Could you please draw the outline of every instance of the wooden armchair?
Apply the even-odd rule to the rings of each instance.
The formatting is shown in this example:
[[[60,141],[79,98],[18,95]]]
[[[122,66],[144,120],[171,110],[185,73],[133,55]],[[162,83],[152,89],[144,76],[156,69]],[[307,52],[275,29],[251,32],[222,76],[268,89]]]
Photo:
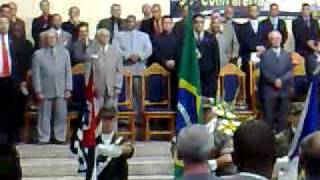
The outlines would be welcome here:
[[[252,63],[254,62],[250,62],[249,64],[250,82],[250,87],[249,91],[251,96],[246,98],[250,98],[251,104],[252,104],[252,108],[251,108],[254,114],[256,115],[258,114],[258,110],[257,106],[259,105],[258,96],[258,83],[260,76],[260,70],[258,64]]]
[[[118,110],[117,119],[120,120],[127,120],[128,122],[128,130],[122,131],[117,132],[117,134],[124,136],[129,136],[133,142],[134,140],[135,142],[135,133],[136,135],[135,126],[135,115],[136,115],[133,109],[133,82],[133,78],[131,73],[127,71],[123,71],[124,77],[124,81],[120,96],[119,95]]]
[[[145,136],[145,140],[149,140],[152,135],[168,135],[170,140],[171,140],[174,134],[175,125],[175,116],[176,112],[172,111],[171,105],[170,84],[170,73],[157,63],[154,63],[148,68],[143,71],[142,82],[142,105],[143,115],[144,119],[143,124]],[[156,130],[151,130],[150,125],[150,121],[164,121],[168,121],[169,125],[168,130],[163,130],[154,131]]]
[[[245,90],[245,73],[240,70],[236,65],[230,63],[225,66],[225,67],[221,69],[218,80],[218,87],[217,98],[218,100],[222,100],[229,103],[233,103],[236,104],[236,102],[241,102],[241,103],[245,102],[246,97]]]

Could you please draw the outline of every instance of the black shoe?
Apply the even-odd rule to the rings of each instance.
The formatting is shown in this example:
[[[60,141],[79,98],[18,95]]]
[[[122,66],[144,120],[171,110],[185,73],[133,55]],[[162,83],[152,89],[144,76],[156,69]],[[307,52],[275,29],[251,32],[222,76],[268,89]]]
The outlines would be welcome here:
[[[49,142],[40,142],[40,141],[36,144],[41,145],[49,145],[51,143]]]
[[[68,144],[64,141],[55,140],[54,139],[53,144],[60,145],[64,145]]]

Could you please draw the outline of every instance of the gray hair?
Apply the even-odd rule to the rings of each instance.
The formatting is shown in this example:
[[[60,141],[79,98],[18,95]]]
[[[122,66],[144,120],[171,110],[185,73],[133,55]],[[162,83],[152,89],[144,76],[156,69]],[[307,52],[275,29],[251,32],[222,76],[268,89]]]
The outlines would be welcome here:
[[[278,30],[274,30],[270,32],[269,31],[268,38],[270,41],[272,37],[277,36],[281,37],[282,39],[282,35]]]
[[[208,156],[211,149],[210,140],[211,140],[210,135],[206,127],[207,126],[196,124],[198,125],[192,125],[188,127],[183,128],[180,132],[177,140],[177,144],[178,156],[182,158],[184,161],[189,162],[203,162],[208,160]]]
[[[101,34],[105,34],[109,36],[110,36],[110,31],[108,29],[104,28],[99,28],[96,33],[96,37],[100,36]]]
[[[48,30],[41,33],[40,32],[40,36],[47,37],[51,35],[55,35],[57,38],[58,35],[56,31],[52,29],[50,29]]]

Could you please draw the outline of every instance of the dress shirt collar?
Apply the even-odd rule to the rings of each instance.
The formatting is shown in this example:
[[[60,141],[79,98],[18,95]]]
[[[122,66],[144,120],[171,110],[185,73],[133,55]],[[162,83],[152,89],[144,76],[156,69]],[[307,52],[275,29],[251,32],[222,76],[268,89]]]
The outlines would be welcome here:
[[[279,47],[273,47],[272,50],[277,54],[275,55],[280,56],[281,50],[281,48]]]
[[[113,131],[109,134],[104,134],[104,132],[101,136],[102,140],[104,143],[105,144],[111,144],[113,136],[114,136],[114,132]]]
[[[198,32],[194,31],[194,35],[196,40],[200,41],[203,40],[204,36],[204,31],[200,32]],[[199,38],[199,36],[200,36],[200,37]]]
[[[247,172],[240,172],[239,174],[242,176],[250,177],[261,180],[269,180],[265,177],[260,175]]]
[[[255,33],[257,33],[258,32],[259,22],[257,19],[250,19],[249,21]]]
[[[106,52],[109,48],[109,44],[107,44],[104,46],[100,45],[100,47],[101,51]]]

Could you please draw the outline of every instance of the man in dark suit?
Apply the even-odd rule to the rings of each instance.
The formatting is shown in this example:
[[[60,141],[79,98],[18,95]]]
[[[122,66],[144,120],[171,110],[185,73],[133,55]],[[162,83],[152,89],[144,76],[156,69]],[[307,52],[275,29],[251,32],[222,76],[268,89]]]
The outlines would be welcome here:
[[[276,30],[280,32],[282,36],[282,40],[281,47],[284,47],[284,45],[288,38],[288,34],[286,25],[285,21],[279,18],[279,5],[275,3],[271,3],[270,8],[269,17],[261,22],[261,25],[263,29],[263,39],[262,39],[264,47],[270,47],[269,41],[268,39],[268,35],[271,31]]]
[[[121,6],[118,4],[113,4],[111,7],[111,17],[109,18],[104,19],[100,20],[97,26],[97,29],[104,28],[109,30],[110,34],[110,42],[112,42],[114,36],[119,32],[125,30],[126,25],[125,24],[125,20],[121,19]]]
[[[292,81],[292,70],[293,66],[291,62],[291,58],[289,53],[285,51],[281,48],[281,34],[277,31],[273,31],[269,33],[269,40],[272,46],[262,55],[261,64],[261,73],[260,80],[259,93],[262,97],[264,120],[272,126],[275,131],[280,132],[286,128],[289,108],[289,93]]]
[[[301,16],[300,16],[292,22],[292,29],[295,41],[295,51],[302,55],[305,59],[316,50],[315,47],[316,46],[318,42],[318,38],[320,35],[320,31],[318,21],[312,18],[311,16],[310,5],[306,3],[302,4]],[[310,39],[314,41],[314,43],[308,43]]]
[[[174,33],[182,38],[183,38],[184,34],[185,20],[188,14],[188,7],[189,6],[185,5],[181,8],[183,8],[182,11],[182,19],[179,21],[175,23],[173,30]]]
[[[154,37],[159,36],[162,32],[163,31],[162,27],[161,16],[162,18],[161,12],[161,8],[160,4],[154,4],[152,7],[152,18],[147,19],[142,21],[140,29],[141,31],[146,33],[150,36],[151,40],[152,42],[154,38]]]
[[[67,32],[71,34],[72,35],[72,39],[73,41],[77,40],[78,31],[77,33],[76,29],[77,31],[77,26],[81,23],[83,23],[80,20],[80,9],[78,7],[74,6],[73,6],[69,8],[69,20],[66,22],[62,23],[62,29]]]
[[[199,14],[193,16],[193,20],[194,32],[199,61],[201,87],[202,96],[209,97],[216,97],[217,85],[217,79],[219,74],[220,68],[220,59],[218,43],[216,39],[209,33],[204,30],[204,16]]]
[[[39,41],[40,33],[45,31],[49,29],[50,27],[50,23],[52,20],[52,16],[50,13],[50,4],[48,0],[41,0],[40,3],[40,8],[42,12],[42,15],[38,17],[33,19],[32,24],[32,36],[34,40],[35,45],[35,49],[38,49],[39,47]]]
[[[246,92],[247,102],[249,106],[254,106],[251,104],[250,97],[250,82],[249,63],[251,58],[251,54],[253,53],[262,54],[265,50],[265,48],[262,43],[263,31],[262,27],[258,20],[259,12],[259,8],[256,4],[252,4],[248,6],[248,12],[249,18],[248,22],[238,26],[238,38],[240,46],[240,56],[242,60],[242,64],[241,67],[242,71],[246,73],[246,87],[247,91]]]
[[[271,178],[275,161],[275,138],[272,130],[268,124],[262,121],[258,120],[253,120],[244,123],[238,128],[233,137],[234,145],[233,161],[234,161],[238,168],[239,174],[231,176],[223,177],[223,179],[228,180],[266,180]]]
[[[16,135],[16,131],[15,112],[14,114],[15,108],[15,92],[21,87],[20,80],[21,79],[18,68],[18,63],[15,58],[15,51],[12,40],[8,33],[9,29],[9,19],[5,17],[0,17],[0,97],[1,101],[0,102],[0,133],[6,134],[9,139],[10,143],[15,142]]]
[[[154,45],[154,49],[156,60],[164,67],[169,71],[171,72],[171,87],[172,107],[176,108],[177,101],[176,97],[178,88],[178,67],[181,56],[181,42],[179,38],[176,34],[173,33],[173,22],[172,17],[168,16],[164,16],[162,19],[163,28],[163,32],[160,36],[155,39]]]

